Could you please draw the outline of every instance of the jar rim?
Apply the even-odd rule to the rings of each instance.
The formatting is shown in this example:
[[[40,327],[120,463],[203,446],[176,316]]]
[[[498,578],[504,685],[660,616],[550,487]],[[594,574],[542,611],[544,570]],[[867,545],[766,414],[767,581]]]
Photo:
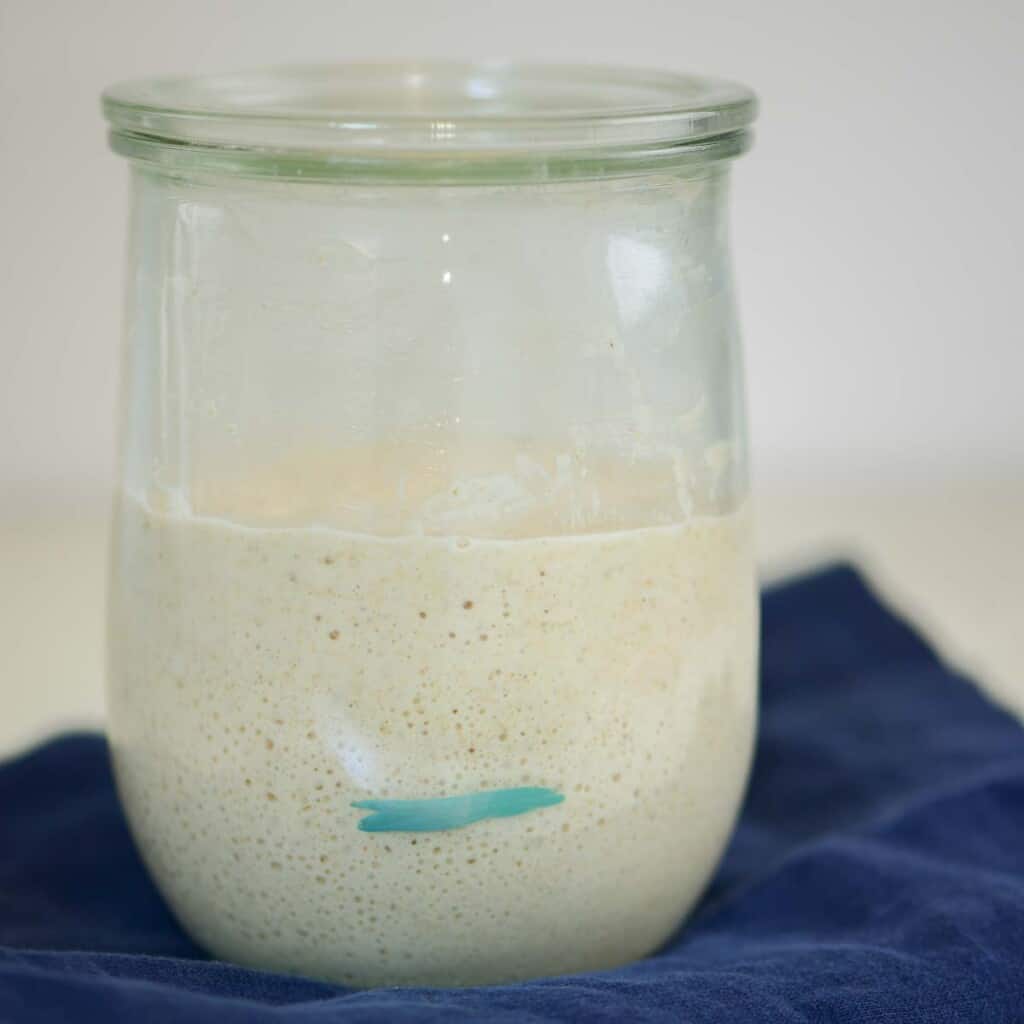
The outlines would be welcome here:
[[[287,66],[204,76],[154,78],[115,84],[103,93],[103,111],[110,125],[112,148],[132,158],[160,165],[277,177],[322,178],[395,177],[408,180],[483,178],[594,175],[644,169],[653,163],[706,161],[735,155],[746,147],[747,131],[756,114],[756,97],[746,86],[722,79],[652,69],[506,61],[404,61]]]

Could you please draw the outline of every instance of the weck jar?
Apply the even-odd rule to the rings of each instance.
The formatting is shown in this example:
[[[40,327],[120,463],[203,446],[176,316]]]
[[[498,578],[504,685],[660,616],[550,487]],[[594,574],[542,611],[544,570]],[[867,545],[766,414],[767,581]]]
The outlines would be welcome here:
[[[217,957],[354,984],[477,984],[613,966],[657,949],[699,898],[731,832],[748,773],[756,711],[757,618],[741,368],[726,219],[729,162],[746,148],[755,102],[747,88],[715,80],[653,71],[508,64],[405,63],[306,67],[116,85],[103,98],[114,150],[129,159],[132,187],[120,455],[109,607],[109,730],[120,796],[146,865],[184,928]]]

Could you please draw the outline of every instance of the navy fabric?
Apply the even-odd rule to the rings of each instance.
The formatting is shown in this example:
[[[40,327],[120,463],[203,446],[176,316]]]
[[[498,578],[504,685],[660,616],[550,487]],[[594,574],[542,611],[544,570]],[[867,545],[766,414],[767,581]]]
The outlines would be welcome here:
[[[209,961],[177,927],[138,861],[113,791],[104,741],[83,734],[58,739],[0,768],[0,1022],[175,1022],[478,1021],[897,1022],[1024,1022],[1024,729],[938,660],[921,638],[881,605],[854,571],[839,567],[776,588],[764,596],[761,732],[751,787],[741,822],[721,869],[697,913],[659,955],[614,971],[470,990],[381,990],[358,992]]]

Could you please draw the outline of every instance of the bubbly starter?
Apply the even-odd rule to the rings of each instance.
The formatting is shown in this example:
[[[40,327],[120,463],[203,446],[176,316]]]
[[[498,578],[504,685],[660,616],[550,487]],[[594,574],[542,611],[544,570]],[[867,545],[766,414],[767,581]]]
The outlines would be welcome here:
[[[611,966],[648,953],[670,936],[702,891],[729,835],[747,775],[755,714],[756,605],[748,521],[744,512],[689,516],[673,524],[558,534],[528,523],[519,536],[487,537],[442,529],[384,534],[272,521],[242,526],[236,513],[254,493],[265,504],[278,498],[279,478],[226,483],[208,515],[151,496],[124,495],[120,503],[111,602],[111,734],[119,788],[144,858],[183,926],[212,953],[246,964],[289,969],[351,985],[482,983]],[[515,787],[543,787],[564,797],[556,805],[436,831],[361,831],[363,800],[431,800]]]

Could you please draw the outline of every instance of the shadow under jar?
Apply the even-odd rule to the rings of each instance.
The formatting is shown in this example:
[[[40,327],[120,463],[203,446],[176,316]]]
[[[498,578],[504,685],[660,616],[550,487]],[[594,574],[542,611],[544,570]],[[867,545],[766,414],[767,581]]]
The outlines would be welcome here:
[[[184,928],[216,956],[351,984],[478,984],[614,966],[657,949],[698,899],[731,831],[748,772],[755,718],[756,609],[741,372],[726,228],[727,162],[745,148],[755,101],[743,86],[674,74],[578,67],[447,63],[310,67],[117,85],[103,98],[114,149],[131,161],[132,196],[118,495],[109,606],[109,724],[119,792],[143,858]]]

